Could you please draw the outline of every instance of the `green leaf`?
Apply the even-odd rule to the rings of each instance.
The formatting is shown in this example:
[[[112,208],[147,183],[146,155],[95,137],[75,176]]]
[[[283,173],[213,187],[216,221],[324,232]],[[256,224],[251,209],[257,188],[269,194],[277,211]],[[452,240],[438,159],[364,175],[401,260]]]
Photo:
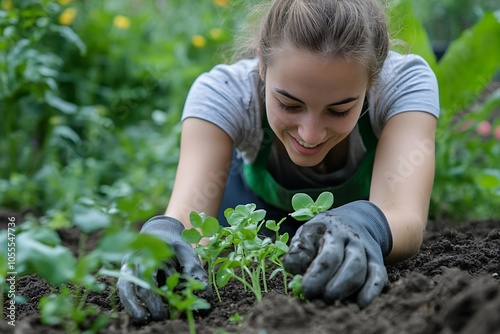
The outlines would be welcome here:
[[[331,208],[334,202],[334,197],[332,193],[330,192],[322,192],[318,197],[315,203],[319,208],[317,208],[321,211],[325,211]]]
[[[278,240],[279,241],[283,242],[283,243],[287,244],[287,243],[289,239],[289,234],[287,233],[285,233],[279,237]]]
[[[93,273],[99,266],[101,264],[99,252],[94,251],[82,257],[78,258],[76,263],[75,270],[75,274],[74,281],[77,282],[82,283],[87,286],[95,282],[95,278],[87,274]]]
[[[100,276],[105,276],[117,278],[121,278],[131,282],[138,286],[142,287],[142,288],[150,290],[152,287],[149,283],[133,275],[127,274],[125,274],[119,270],[111,270],[103,268],[102,268],[98,271],[97,275]]]
[[[111,224],[111,220],[109,216],[96,208],[86,206],[79,204],[75,204],[72,208],[72,212],[73,220],[74,224],[84,233],[89,234],[105,228]]]
[[[134,241],[131,246],[131,251],[141,251],[142,258],[154,257],[155,260],[166,260],[171,258],[173,254],[172,247],[163,240],[154,235],[152,235],[145,233],[140,233]]]
[[[219,232],[220,226],[220,225],[217,219],[213,217],[207,217],[203,223],[201,227],[202,232],[203,236],[212,236]]]
[[[288,252],[289,247],[288,246],[285,242],[277,240],[275,243],[275,247],[284,253]]]
[[[68,26],[53,25],[52,28],[54,31],[59,32],[61,36],[74,45],[79,49],[81,55],[85,54],[87,50],[87,48],[85,44],[79,36]]]
[[[76,114],[76,113],[78,109],[77,105],[74,104],[63,100],[50,91],[45,92],[45,100],[48,105],[64,113],[65,114],[72,115]]]
[[[56,137],[60,137],[71,141],[75,144],[77,144],[80,142],[80,138],[78,134],[70,127],[65,125],[59,125],[55,127],[53,131],[53,135]]]
[[[487,189],[493,189],[499,187],[500,187],[500,169],[484,169],[477,177],[477,182],[483,187]]]
[[[170,276],[166,279],[166,285],[170,291],[174,291],[177,286],[179,282],[180,277],[181,276],[177,273]]]
[[[17,243],[23,247],[17,247],[17,263],[18,271],[23,272],[32,272],[47,280],[50,284],[55,286],[60,284],[67,283],[75,276],[75,265],[76,261],[72,253],[66,248],[60,245],[52,246],[47,245],[40,242],[31,237],[29,233],[22,233],[17,236]]]
[[[277,224],[275,220],[267,220],[265,224],[266,228],[268,228],[270,230],[275,231],[275,232],[279,230],[279,226]]]
[[[216,283],[218,287],[222,287],[226,285],[232,277],[232,271],[228,268],[225,266],[223,264],[217,272],[216,277]]]
[[[38,241],[48,246],[54,246],[59,245],[61,244],[61,240],[57,232],[49,228],[47,228],[43,226],[35,226],[26,231],[27,235],[34,240]]]
[[[303,193],[296,193],[292,198],[292,205],[293,209],[297,211],[301,209],[310,208],[314,203],[313,199],[308,195]]]
[[[187,229],[183,230],[181,235],[183,240],[188,243],[194,244],[198,244],[202,237],[202,236],[199,232],[199,231],[194,228],[190,228],[192,229]]]
[[[304,208],[297,210],[289,215],[292,216],[292,217],[299,221],[305,221],[311,219],[314,215],[309,208]]]
[[[130,231],[124,230],[118,231],[110,231],[103,235],[99,244],[95,250],[99,255],[99,257],[105,261],[113,262],[118,263],[124,256],[130,252],[132,245],[138,237],[138,233]]]
[[[395,45],[394,50],[403,54],[410,53],[418,54],[423,57],[433,69],[436,67],[436,57],[434,53],[426,31],[425,30],[421,21],[415,16],[413,6],[413,0],[393,0],[387,11],[387,18],[389,29],[391,33],[391,39],[403,41],[405,45],[401,46]]]
[[[461,36],[452,42],[435,70],[438,79],[440,90],[440,101],[441,107],[445,110],[448,117],[452,117],[455,113],[461,111],[477,98],[479,93],[484,89],[500,66],[499,58],[500,50],[500,21],[491,13],[486,13],[480,22],[471,28],[463,32]]]
[[[201,215],[194,211],[192,211],[189,216],[190,220],[192,226],[196,228],[200,228],[201,227],[203,222],[203,218]]]
[[[255,210],[250,216],[250,217],[253,222],[257,222],[261,221],[265,218],[266,214],[266,211],[264,210]]]
[[[275,278],[277,274],[283,272],[283,268],[276,268],[269,276],[269,280],[271,280]]]
[[[59,295],[51,294],[47,296],[43,296],[40,300],[40,314],[42,322],[47,325],[57,325],[62,323],[68,319],[73,308],[72,301],[70,296],[61,294]]]

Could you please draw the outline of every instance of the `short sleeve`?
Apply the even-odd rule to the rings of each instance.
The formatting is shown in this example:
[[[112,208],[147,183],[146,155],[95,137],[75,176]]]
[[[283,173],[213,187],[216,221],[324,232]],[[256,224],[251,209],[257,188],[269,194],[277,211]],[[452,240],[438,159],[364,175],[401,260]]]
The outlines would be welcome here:
[[[262,130],[260,123],[259,102],[257,88],[258,64],[256,59],[246,59],[230,65],[223,64],[215,66],[211,71],[201,74],[194,82],[187,96],[182,115],[182,121],[191,117],[203,119],[216,125],[226,132],[231,138],[235,146],[247,160],[253,160],[257,154],[262,137]]]
[[[412,54],[402,55],[391,51],[382,69],[378,79],[369,93],[370,116],[375,133],[379,135],[383,127],[390,118],[399,113],[410,111],[419,111],[429,113],[438,118],[440,110],[439,103],[439,93],[437,79],[431,68],[423,58],[417,55]]]

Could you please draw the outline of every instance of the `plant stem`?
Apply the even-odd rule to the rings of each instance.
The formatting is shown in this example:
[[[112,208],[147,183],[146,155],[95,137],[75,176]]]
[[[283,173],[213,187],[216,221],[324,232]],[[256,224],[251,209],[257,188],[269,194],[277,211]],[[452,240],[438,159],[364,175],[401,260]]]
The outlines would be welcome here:
[[[262,261],[260,265],[260,268],[262,272],[263,283],[264,287],[264,292],[267,293],[268,291],[267,287],[266,270],[264,261]]]
[[[189,309],[185,311],[187,312],[186,313],[189,327],[189,333],[192,334],[196,334],[196,328],[194,320],[193,311]]]

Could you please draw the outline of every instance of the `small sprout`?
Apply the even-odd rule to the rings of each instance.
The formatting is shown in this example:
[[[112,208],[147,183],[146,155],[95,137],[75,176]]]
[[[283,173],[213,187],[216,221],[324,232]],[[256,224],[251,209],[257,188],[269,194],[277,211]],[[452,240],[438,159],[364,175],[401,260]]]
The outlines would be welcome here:
[[[233,314],[233,315],[228,318],[228,321],[237,325],[241,325],[243,321],[242,316],[237,312]]]
[[[299,297],[301,300],[305,300],[305,298],[302,292],[302,280],[303,276],[301,275],[295,275],[292,279],[288,284],[288,286],[291,291],[293,296]]]
[[[295,211],[289,215],[293,217],[299,221],[306,221],[312,218],[317,214],[324,211],[329,210],[332,206],[334,202],[334,195],[330,192],[324,192],[320,194],[315,202],[313,200],[309,195],[302,193],[298,193],[293,196],[292,201],[292,206]]]

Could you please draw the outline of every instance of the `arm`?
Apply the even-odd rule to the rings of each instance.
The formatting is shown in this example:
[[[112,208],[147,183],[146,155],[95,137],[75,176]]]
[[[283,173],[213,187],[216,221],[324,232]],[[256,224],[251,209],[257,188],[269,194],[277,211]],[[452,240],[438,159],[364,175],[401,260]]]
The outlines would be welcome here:
[[[391,117],[383,129],[378,143],[373,172],[370,196],[370,201],[377,205],[385,215],[389,223],[393,239],[393,247],[391,253],[386,257],[385,262],[394,262],[403,260],[415,254],[421,246],[424,231],[426,226],[430,196],[433,184],[435,159],[434,150],[436,125],[437,121],[435,117],[425,112],[405,112]]]
[[[284,263],[287,271],[296,274],[303,274],[302,290],[307,299],[322,298],[328,303],[345,298],[356,293],[358,305],[366,307],[382,290],[388,280],[384,259],[392,261],[401,260],[414,254],[420,246],[426,222],[429,199],[433,181],[434,169],[434,135],[436,124],[436,118],[423,112],[406,112],[392,117],[385,126],[378,143],[371,188],[370,201],[355,201],[317,215],[300,227],[291,241],[289,250],[285,257]]]
[[[212,123],[196,118],[188,118],[183,122],[182,130],[179,162],[173,189],[165,215],[175,218],[182,222],[186,228],[190,228],[189,215],[191,211],[203,212],[208,216],[218,217],[217,216],[224,191],[231,162],[233,144],[231,138],[221,129]]]

